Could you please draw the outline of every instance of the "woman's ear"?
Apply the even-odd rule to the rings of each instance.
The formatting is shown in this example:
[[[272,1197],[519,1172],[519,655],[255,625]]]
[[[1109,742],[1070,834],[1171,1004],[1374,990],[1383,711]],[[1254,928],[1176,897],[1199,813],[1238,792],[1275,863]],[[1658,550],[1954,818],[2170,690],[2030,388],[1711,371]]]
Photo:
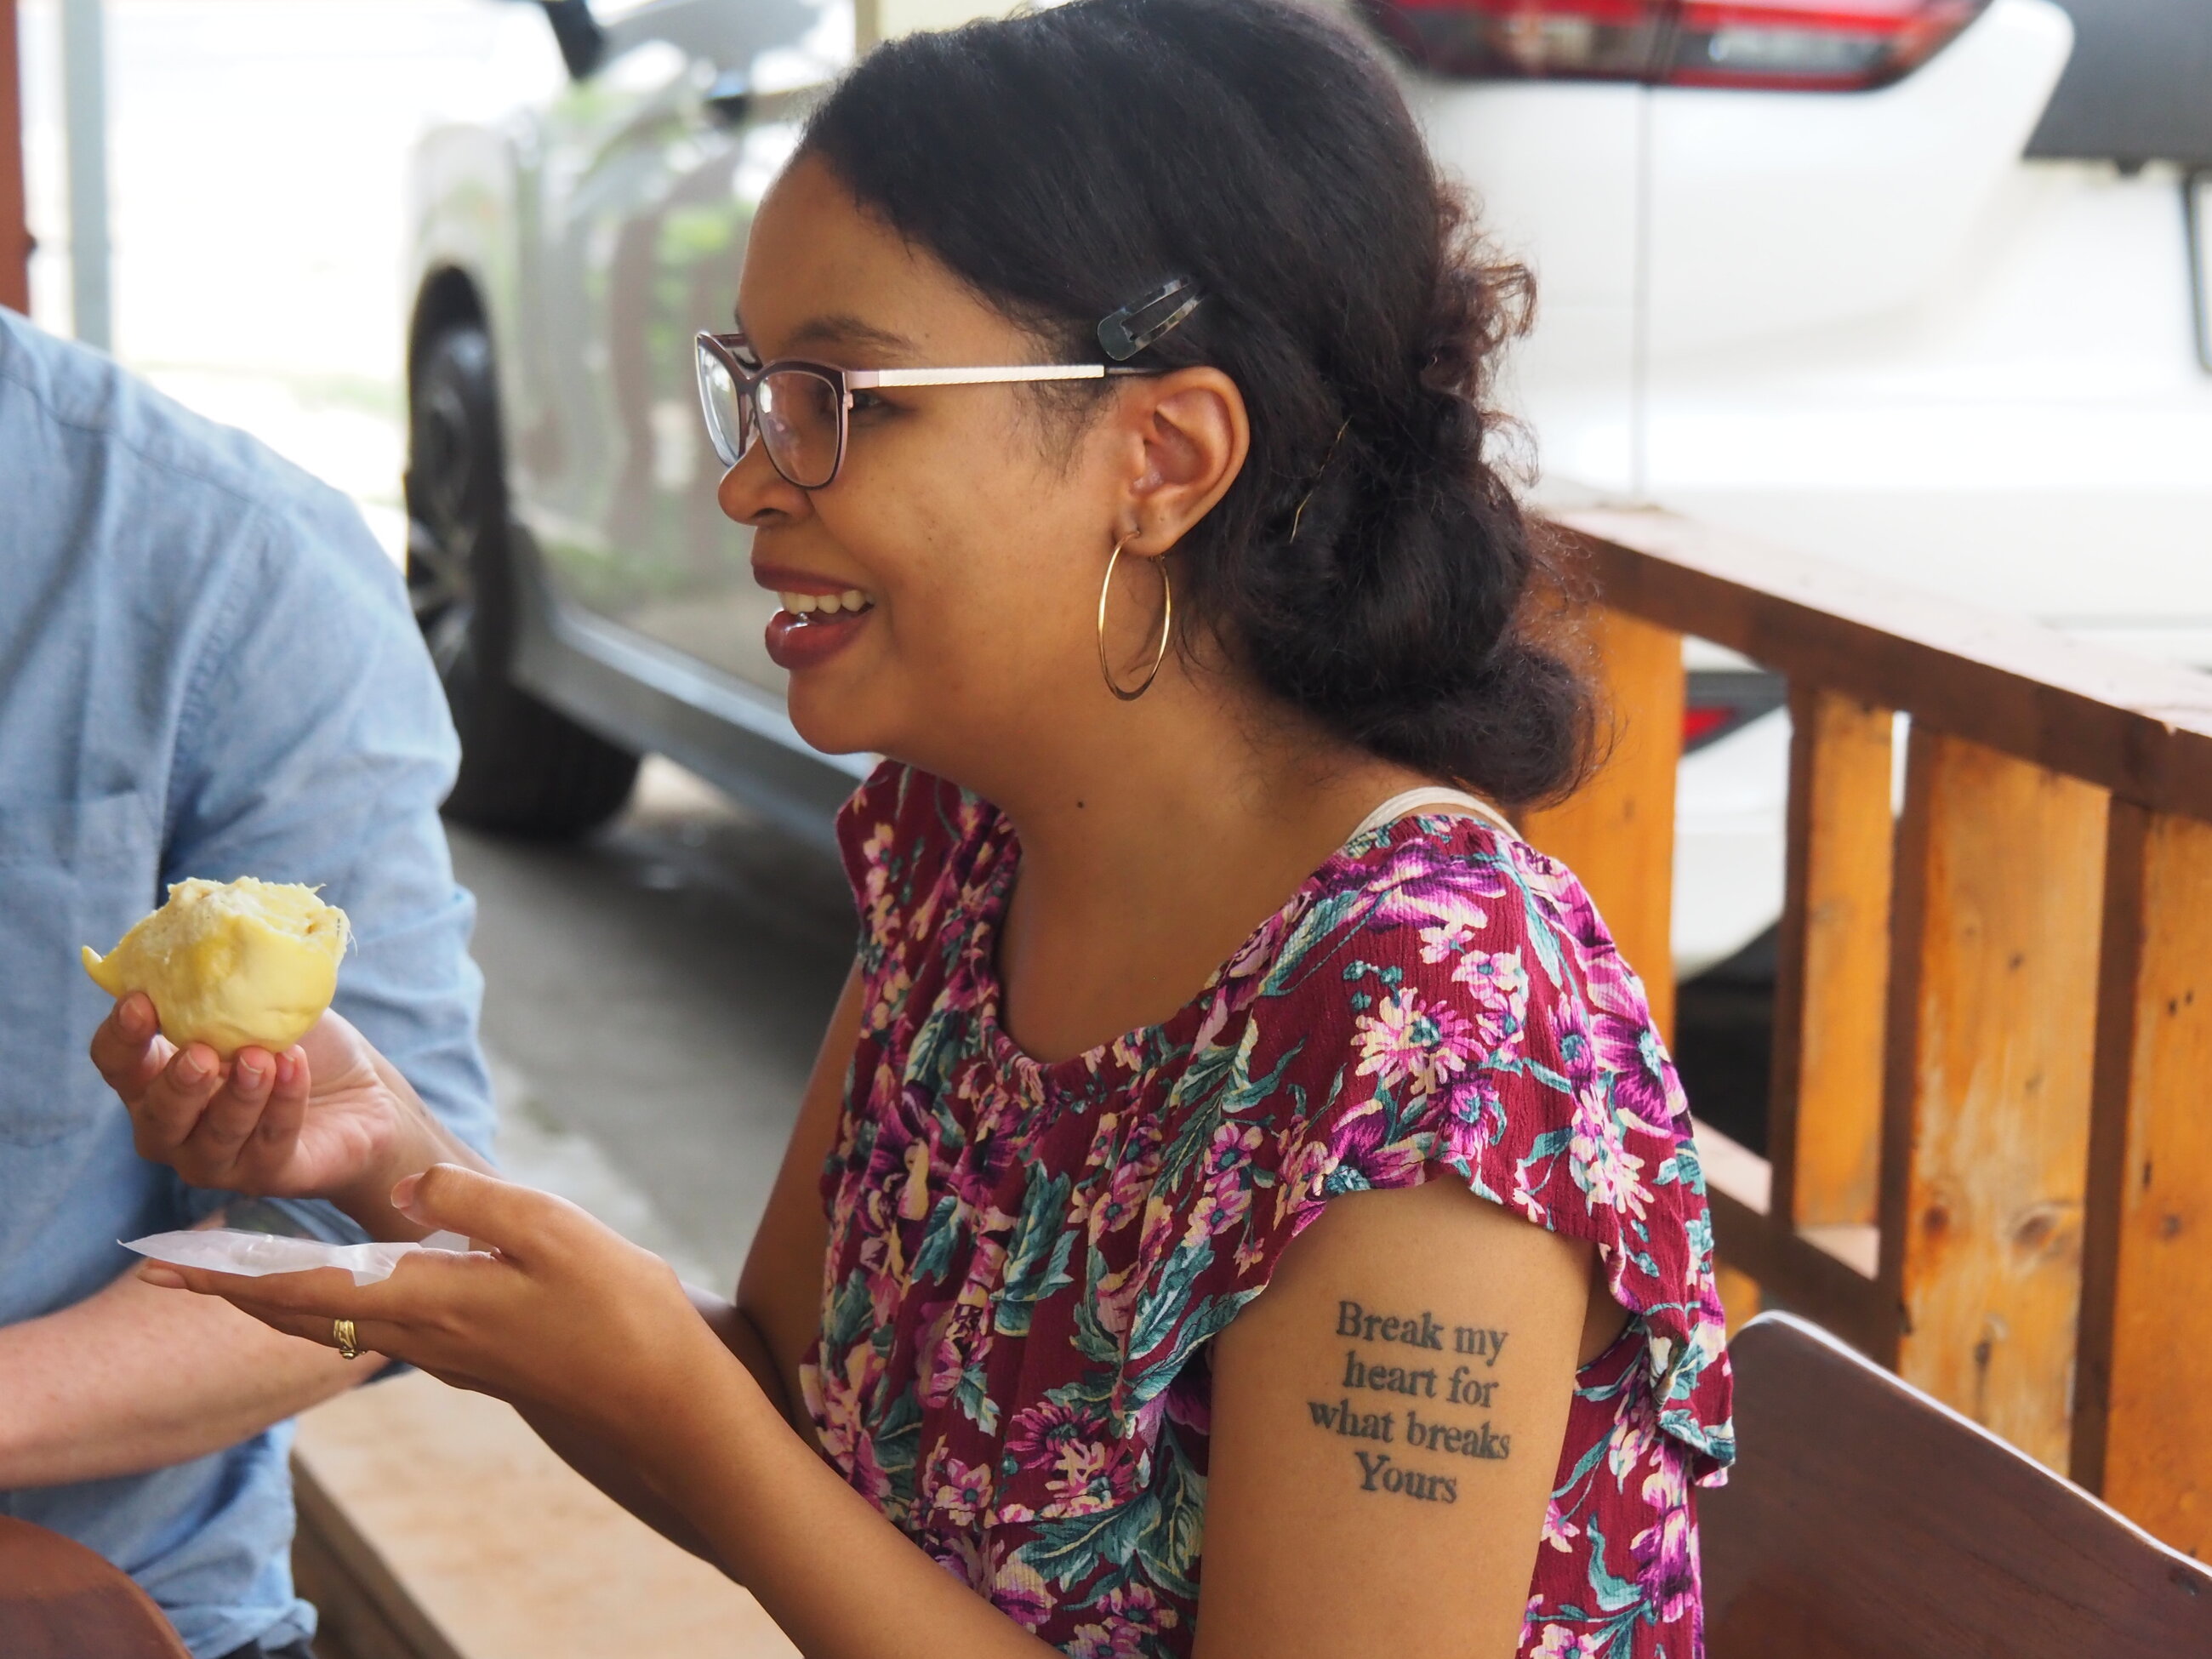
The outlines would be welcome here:
[[[1122,404],[1121,422],[1133,465],[1126,488],[1125,520],[1136,527],[1125,541],[1127,552],[1156,557],[1172,548],[1226,493],[1244,464],[1250,445],[1249,414],[1236,383],[1218,369],[1198,366],[1136,382]]]

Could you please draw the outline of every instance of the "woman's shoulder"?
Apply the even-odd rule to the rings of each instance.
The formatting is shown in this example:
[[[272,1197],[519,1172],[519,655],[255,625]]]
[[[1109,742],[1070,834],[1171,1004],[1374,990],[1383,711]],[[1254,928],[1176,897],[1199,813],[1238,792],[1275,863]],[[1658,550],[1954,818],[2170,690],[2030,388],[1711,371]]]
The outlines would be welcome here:
[[[1494,1195],[1562,1230],[1605,1240],[1621,1219],[1640,1218],[1654,1199],[1653,1182],[1674,1187],[1702,1212],[1704,1194],[1690,1153],[1688,1107],[1643,988],[1578,880],[1562,865],[1515,837],[1469,818],[1405,818],[1351,843],[1303,912],[1291,920],[1273,962],[1255,1019],[1297,1032],[1301,1043],[1338,1073],[1314,1128],[1374,1116],[1395,1127],[1405,1157],[1427,1152],[1432,1142],[1483,1176],[1507,1182]],[[1577,1148],[1555,1172],[1546,1155],[1563,1146]],[[1570,1176],[1565,1186],[1535,1180],[1539,1169]]]
[[[1709,1214],[1686,1102],[1642,988],[1581,884],[1563,865],[1501,831],[1468,819],[1404,818],[1350,844],[1285,925],[1272,958],[1258,971],[1238,1075],[1287,1085],[1272,1093],[1273,1133],[1254,1151],[1273,1179],[1242,1253],[1263,1284],[1276,1255],[1339,1194],[1452,1179],[1537,1224],[1596,1243],[1615,1299],[1644,1319],[1654,1369],[1678,1415],[1668,1425],[1717,1462],[1725,1459],[1725,1384],[1698,1389],[1699,1373],[1720,1346]],[[1693,1419],[1678,1413],[1691,1393],[1701,1393]]]
[[[1648,1024],[1645,994],[1580,883],[1565,866],[1513,836],[1474,818],[1423,814],[1403,818],[1357,837],[1344,848],[1238,966],[1262,995],[1294,1004],[1300,1018],[1354,1024],[1384,1001],[1447,1009],[1446,1026],[1485,1008],[1507,1017],[1496,1036],[1522,1040],[1528,1012],[1600,1000]]]

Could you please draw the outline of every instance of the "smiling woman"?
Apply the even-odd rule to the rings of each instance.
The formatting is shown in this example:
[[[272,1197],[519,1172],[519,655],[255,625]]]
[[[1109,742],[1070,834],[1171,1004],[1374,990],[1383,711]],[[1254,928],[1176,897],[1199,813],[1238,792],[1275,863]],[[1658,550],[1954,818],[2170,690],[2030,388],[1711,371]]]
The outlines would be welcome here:
[[[462,1231],[500,1254],[408,1261],[382,1285],[177,1273],[302,1335],[358,1342],[514,1401],[579,1469],[747,1584],[807,1653],[860,1656],[1694,1656],[1701,1643],[1692,1487],[1733,1456],[1708,1215],[1686,1103],[1637,981],[1571,874],[1521,841],[1488,801],[1527,802],[1571,786],[1584,761],[1589,713],[1572,672],[1528,635],[1539,561],[1492,458],[1484,388],[1526,296],[1519,273],[1486,263],[1389,80],[1334,25],[1271,0],[1082,0],[878,49],[822,105],[751,228],[733,333],[701,337],[702,390],[727,514],[748,526],[795,725],[820,748],[890,756],[839,818],[862,938],[734,1304],[682,1293],[666,1271],[556,1200],[444,1166],[400,1183],[410,1225]],[[379,1142],[425,1163],[423,1132],[399,1102]],[[173,1102],[161,1134],[189,1162],[192,1133]]]

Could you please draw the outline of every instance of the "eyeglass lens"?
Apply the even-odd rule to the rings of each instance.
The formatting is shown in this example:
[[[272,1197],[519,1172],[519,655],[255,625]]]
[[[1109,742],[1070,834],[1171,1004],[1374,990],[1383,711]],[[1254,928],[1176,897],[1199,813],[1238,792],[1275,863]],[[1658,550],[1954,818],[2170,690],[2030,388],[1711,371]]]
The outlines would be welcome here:
[[[829,483],[837,467],[840,400],[835,386],[823,376],[804,370],[781,370],[767,374],[758,384],[753,398],[763,435],[772,459],[787,479],[801,488],[818,488]]]
[[[780,369],[753,383],[750,395],[718,355],[702,345],[696,356],[703,416],[716,453],[725,467],[735,467],[750,448],[757,430],[779,472],[790,483],[807,489],[826,486],[836,471],[839,451],[840,401],[835,384],[820,374],[799,369]]]
[[[736,466],[750,443],[750,421],[746,417],[747,401],[722,359],[702,342],[696,349],[696,362],[703,419],[717,457],[726,469]]]

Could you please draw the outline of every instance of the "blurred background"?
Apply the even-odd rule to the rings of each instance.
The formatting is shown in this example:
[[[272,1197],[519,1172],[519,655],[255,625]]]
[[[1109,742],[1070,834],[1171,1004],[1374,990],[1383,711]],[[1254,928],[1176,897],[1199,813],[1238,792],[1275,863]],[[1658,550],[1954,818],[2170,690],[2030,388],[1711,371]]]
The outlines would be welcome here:
[[[489,117],[558,89],[565,74],[536,9],[447,0],[125,0],[104,7],[112,347],[118,357],[199,411],[247,429],[354,496],[397,559],[406,541],[398,479],[404,463],[408,156],[417,137],[441,119]],[[26,0],[19,10],[28,216],[40,241],[31,262],[33,316],[54,332],[75,332],[60,0]]]

